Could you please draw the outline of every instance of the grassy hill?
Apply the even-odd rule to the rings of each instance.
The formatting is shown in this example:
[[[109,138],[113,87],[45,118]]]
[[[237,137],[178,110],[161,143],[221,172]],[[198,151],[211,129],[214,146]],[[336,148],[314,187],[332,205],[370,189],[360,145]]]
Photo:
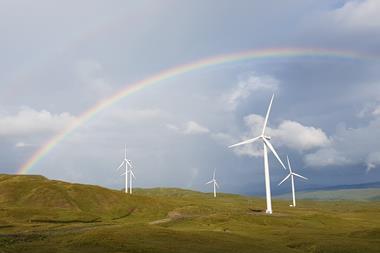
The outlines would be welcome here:
[[[366,189],[350,189],[328,190],[308,191],[296,192],[297,199],[320,200],[343,200],[366,201],[380,201],[380,188],[370,188]],[[291,193],[287,194],[276,196],[276,198],[283,199],[291,199]]]
[[[274,200],[273,207],[275,212],[272,216],[264,215],[265,199],[228,194],[221,194],[215,199],[212,194],[172,188],[137,189],[131,197],[122,192],[91,185],[73,184],[47,179],[41,176],[22,176],[0,175],[0,252],[60,252],[64,253],[77,252],[197,252],[356,252],[377,252],[380,247],[380,202],[328,201],[299,201],[297,209],[288,207],[288,200]]]
[[[12,219],[18,221],[71,222],[73,221],[86,222],[115,219],[128,215],[137,207],[141,209],[146,208],[156,201],[148,197],[131,198],[120,191],[116,191],[93,185],[73,184],[54,180],[50,180],[41,176],[29,176],[19,175],[15,176],[7,175],[0,175],[0,206],[8,219]]]

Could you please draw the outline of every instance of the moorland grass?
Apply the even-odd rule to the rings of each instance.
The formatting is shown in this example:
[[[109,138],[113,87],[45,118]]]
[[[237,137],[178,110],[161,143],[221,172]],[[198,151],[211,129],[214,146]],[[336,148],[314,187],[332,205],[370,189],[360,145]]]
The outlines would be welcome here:
[[[288,200],[277,200],[273,202],[274,214],[270,216],[265,214],[265,199],[229,194],[220,194],[214,199],[211,194],[173,188],[137,189],[131,197],[122,192],[91,185],[73,184],[51,180],[38,176],[22,176],[0,175],[0,252],[60,252],[64,253],[81,252],[193,252],[377,252],[380,247],[380,202],[376,201],[361,202],[353,201],[320,201],[302,200],[297,202],[297,208],[290,208]]]

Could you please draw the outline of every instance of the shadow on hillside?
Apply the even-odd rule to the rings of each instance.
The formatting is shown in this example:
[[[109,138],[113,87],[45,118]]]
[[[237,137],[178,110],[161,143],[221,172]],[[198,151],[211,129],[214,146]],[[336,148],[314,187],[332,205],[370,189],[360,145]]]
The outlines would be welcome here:
[[[249,211],[253,213],[264,213],[265,215],[265,210],[261,209],[258,209],[248,208]]]

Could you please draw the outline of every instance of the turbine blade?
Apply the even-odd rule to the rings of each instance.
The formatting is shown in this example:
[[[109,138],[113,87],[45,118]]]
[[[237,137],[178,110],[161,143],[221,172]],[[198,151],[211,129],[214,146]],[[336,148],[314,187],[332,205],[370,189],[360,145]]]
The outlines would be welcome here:
[[[124,173],[119,176],[122,176],[126,175],[126,172],[124,172]]]
[[[118,170],[123,166],[124,162],[124,160],[120,165],[116,170]]]
[[[309,179],[296,173],[292,173],[293,175],[304,179],[307,180]]]
[[[288,155],[287,157],[288,167],[290,172],[292,172],[290,163]]]
[[[217,182],[215,181],[214,181],[217,188],[219,189],[219,186]]]
[[[240,142],[236,144],[230,145],[229,148],[230,148],[246,144],[252,143],[256,141],[262,137],[260,136],[244,141]]]
[[[127,160],[125,160],[127,164],[131,167],[133,167],[131,162],[130,161],[126,159]]]
[[[284,182],[289,178],[291,174],[289,174],[277,185],[280,185]]]
[[[274,148],[270,142],[264,138],[263,139],[264,141],[267,146],[272,152],[275,156],[284,169],[286,170],[286,167],[285,166],[278,155]]]
[[[215,170],[214,168],[213,178],[215,181]]]
[[[213,180],[210,181],[205,184],[209,184],[213,182]]]
[[[264,135],[266,128],[270,112],[272,104],[274,98],[274,94],[273,94],[271,99],[270,102],[266,115],[263,128],[262,133],[262,135]]]
[[[130,170],[130,173],[135,180],[136,178],[132,170]]]

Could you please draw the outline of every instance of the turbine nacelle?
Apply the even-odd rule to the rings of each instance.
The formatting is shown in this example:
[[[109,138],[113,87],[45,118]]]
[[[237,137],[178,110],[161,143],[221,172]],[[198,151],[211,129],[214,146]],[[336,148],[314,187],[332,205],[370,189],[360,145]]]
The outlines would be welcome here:
[[[206,183],[207,184],[216,183],[216,180],[214,179]]]

